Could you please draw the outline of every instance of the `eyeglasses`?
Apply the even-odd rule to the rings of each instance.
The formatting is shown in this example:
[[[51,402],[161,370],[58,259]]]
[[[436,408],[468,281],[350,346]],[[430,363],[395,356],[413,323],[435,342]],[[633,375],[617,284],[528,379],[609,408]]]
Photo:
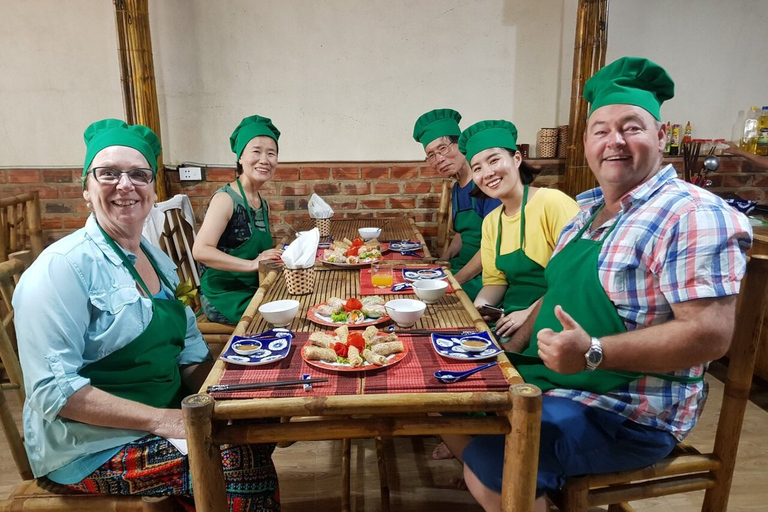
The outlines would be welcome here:
[[[107,185],[113,185],[119,183],[123,174],[127,175],[132,184],[139,187],[149,185],[154,179],[154,174],[152,169],[137,168],[125,171],[109,167],[96,167],[92,169],[93,176],[99,183]]]
[[[439,146],[432,152],[428,153],[426,158],[427,162],[432,163],[436,159],[438,155],[442,156],[446,156],[450,150],[450,146],[455,143],[448,143]]]

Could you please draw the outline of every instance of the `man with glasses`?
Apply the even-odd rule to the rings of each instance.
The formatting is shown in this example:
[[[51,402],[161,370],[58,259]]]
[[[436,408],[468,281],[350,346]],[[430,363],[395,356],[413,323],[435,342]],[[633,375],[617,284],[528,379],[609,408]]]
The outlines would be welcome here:
[[[483,218],[502,203],[497,199],[477,199],[469,195],[474,187],[471,170],[465,157],[459,152],[457,144],[461,130],[458,124],[462,117],[457,111],[450,109],[437,109],[426,113],[419,117],[414,125],[413,138],[422,144],[425,150],[427,163],[442,177],[456,179],[451,191],[452,217],[453,229],[457,232],[445,252],[439,258],[450,262],[451,271],[469,297],[473,301],[482,287],[482,266],[480,252],[481,229]]]

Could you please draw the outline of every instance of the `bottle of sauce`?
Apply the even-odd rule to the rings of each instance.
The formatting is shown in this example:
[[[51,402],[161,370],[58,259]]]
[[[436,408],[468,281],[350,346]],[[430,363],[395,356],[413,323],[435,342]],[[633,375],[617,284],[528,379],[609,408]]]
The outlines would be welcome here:
[[[671,137],[672,135],[671,130],[671,126],[670,122],[666,122],[666,144],[664,153],[668,155],[670,153],[671,141]]]
[[[741,148],[750,153],[756,153],[756,148],[757,140],[759,132],[758,125],[760,116],[756,106],[752,106],[746,118],[741,142]]]
[[[688,121],[685,127],[683,138],[682,140],[683,144],[688,144],[692,142],[692,132],[691,125],[690,121]]]
[[[680,125],[675,123],[672,127],[672,134],[671,138],[669,156],[679,156],[680,138]]]
[[[755,153],[762,156],[768,156],[768,106],[762,106],[761,114],[758,120],[758,137],[757,137]]]

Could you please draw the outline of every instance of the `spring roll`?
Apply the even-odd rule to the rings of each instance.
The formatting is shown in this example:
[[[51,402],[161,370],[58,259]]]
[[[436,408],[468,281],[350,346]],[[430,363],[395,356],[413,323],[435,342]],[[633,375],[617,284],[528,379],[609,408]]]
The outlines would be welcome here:
[[[371,341],[375,338],[378,333],[378,329],[374,326],[368,326],[362,334],[366,344],[370,344]]]
[[[402,342],[398,341],[394,341],[377,344],[370,349],[375,353],[383,356],[387,356],[391,354],[402,352],[404,351],[404,347]]]
[[[361,356],[357,347],[350,345],[348,349],[348,354],[347,358],[351,367],[354,368],[362,366],[364,362]]]
[[[371,340],[368,344],[372,346],[384,343],[390,342],[394,342],[398,341],[397,335],[393,333],[378,335]]]
[[[323,348],[330,348],[335,341],[335,337],[330,334],[322,332],[314,332],[309,336],[309,341],[315,346]]]
[[[387,314],[385,306],[381,305],[363,305],[362,312],[369,318],[380,318],[386,316]]]
[[[387,357],[375,353],[369,349],[365,349],[363,352],[363,356],[367,361],[377,365],[382,366],[387,363]]]
[[[336,352],[330,348],[324,348],[313,346],[305,346],[305,356],[307,360],[319,360],[329,362],[337,362],[337,357]]]
[[[340,343],[347,344],[348,333],[349,331],[347,325],[342,325],[344,326],[339,327],[333,331],[337,334]]]
[[[332,307],[328,305],[320,305],[315,309],[316,314],[327,317],[329,317],[334,313],[335,309]]]
[[[344,300],[336,297],[332,297],[326,301],[326,304],[336,310],[340,308],[344,305]]]

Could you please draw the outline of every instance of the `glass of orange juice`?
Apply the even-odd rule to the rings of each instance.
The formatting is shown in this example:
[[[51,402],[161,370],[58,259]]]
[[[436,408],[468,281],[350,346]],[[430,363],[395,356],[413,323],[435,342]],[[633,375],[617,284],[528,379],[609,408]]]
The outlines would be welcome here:
[[[393,270],[391,266],[387,265],[379,265],[373,264],[371,270],[371,281],[374,286],[378,288],[390,288],[393,284]]]

